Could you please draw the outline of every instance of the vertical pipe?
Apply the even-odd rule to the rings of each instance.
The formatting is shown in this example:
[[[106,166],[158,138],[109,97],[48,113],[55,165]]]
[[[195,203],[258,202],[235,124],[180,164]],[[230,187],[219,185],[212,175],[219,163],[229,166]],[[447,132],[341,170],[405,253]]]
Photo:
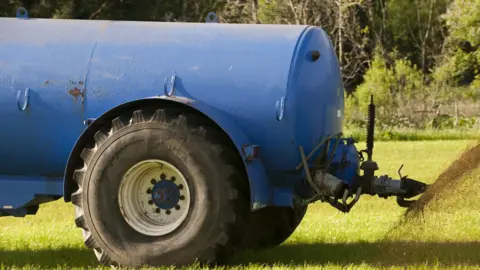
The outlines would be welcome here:
[[[368,160],[371,161],[372,159],[374,143],[374,139],[375,111],[375,106],[373,102],[373,95],[371,95],[371,101],[368,107],[368,115],[367,132],[367,136],[366,141]]]

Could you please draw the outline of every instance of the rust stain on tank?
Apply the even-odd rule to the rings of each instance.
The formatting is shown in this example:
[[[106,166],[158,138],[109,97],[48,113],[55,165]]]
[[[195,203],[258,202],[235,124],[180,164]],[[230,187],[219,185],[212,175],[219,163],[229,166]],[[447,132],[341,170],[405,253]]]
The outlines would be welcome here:
[[[47,85],[49,84],[49,80],[45,80],[44,84]]]
[[[83,91],[80,89],[76,87],[73,87],[75,88],[69,90],[68,93],[74,97],[75,97],[75,99],[79,96],[84,97],[84,91]]]
[[[79,85],[83,86],[84,84],[84,82],[83,81],[79,81]]]

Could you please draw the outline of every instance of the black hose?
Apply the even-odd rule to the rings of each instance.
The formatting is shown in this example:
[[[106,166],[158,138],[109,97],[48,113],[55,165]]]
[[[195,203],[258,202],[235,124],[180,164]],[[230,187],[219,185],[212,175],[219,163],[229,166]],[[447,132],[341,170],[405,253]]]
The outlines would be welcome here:
[[[373,102],[373,95],[371,95],[371,102],[368,107],[368,116],[367,131],[367,135],[366,142],[367,150],[368,160],[372,160],[373,151],[374,143],[374,135],[375,115],[375,106]]]

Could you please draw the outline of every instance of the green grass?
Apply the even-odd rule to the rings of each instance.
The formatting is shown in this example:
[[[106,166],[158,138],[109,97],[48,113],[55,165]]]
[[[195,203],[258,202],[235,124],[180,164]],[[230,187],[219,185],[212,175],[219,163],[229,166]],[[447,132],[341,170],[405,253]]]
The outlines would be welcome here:
[[[374,136],[376,141],[421,141],[444,140],[480,140],[480,129],[447,129],[443,130],[427,129],[423,129],[419,130],[415,129],[399,129],[396,128],[388,130],[376,130]],[[358,141],[365,141],[366,135],[366,129],[352,127],[344,129],[344,134],[349,137],[351,136]]]
[[[402,226],[396,226],[405,210],[399,208],[393,199],[384,200],[377,197],[362,197],[350,214],[342,214],[328,205],[318,203],[311,205],[306,217],[297,230],[286,243],[270,250],[240,253],[234,258],[232,269],[258,269],[262,268],[271,269],[376,269],[384,268],[399,269],[411,268],[422,269],[463,269],[480,267],[480,199],[477,191],[480,186],[478,171],[462,182],[463,189],[469,192],[457,192],[450,198],[444,198],[443,204],[446,208],[440,206],[426,211],[424,220],[412,222]],[[74,226],[72,205],[59,201],[42,206],[37,216],[22,219],[4,218],[0,220],[0,268],[11,269],[72,269],[97,268],[98,265],[91,251],[83,246],[81,232]],[[380,167],[379,173],[395,176],[400,165],[404,164],[403,173],[410,177],[431,183],[450,163],[460,155],[472,141],[378,142],[375,146],[374,156]],[[466,188],[473,186],[471,190]]]

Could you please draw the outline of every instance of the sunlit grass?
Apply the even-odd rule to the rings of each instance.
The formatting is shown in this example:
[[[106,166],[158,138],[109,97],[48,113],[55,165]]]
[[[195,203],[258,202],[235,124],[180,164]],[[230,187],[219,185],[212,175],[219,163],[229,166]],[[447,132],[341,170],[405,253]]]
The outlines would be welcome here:
[[[306,217],[292,237],[279,247],[264,251],[244,252],[237,255],[232,262],[232,269],[265,269],[375,269],[380,268],[403,269],[407,268],[426,269],[475,269],[480,267],[480,197],[476,191],[480,186],[480,170],[465,178],[451,197],[446,197],[425,211],[424,218],[396,227],[405,210],[397,206],[394,199],[383,199],[376,197],[362,197],[359,202],[349,214],[340,213],[328,205],[318,203],[311,205]],[[21,219],[7,218],[0,218],[0,263],[6,269],[83,269],[87,267],[97,268],[98,266],[92,252],[84,247],[80,231],[76,229],[73,220],[73,209],[71,205],[59,201],[42,206],[37,215]],[[375,144],[374,157],[380,168],[377,174],[388,174],[396,178],[398,168],[404,163],[403,173],[412,178],[432,183],[438,175],[473,142],[457,140],[451,141],[379,142]]]

